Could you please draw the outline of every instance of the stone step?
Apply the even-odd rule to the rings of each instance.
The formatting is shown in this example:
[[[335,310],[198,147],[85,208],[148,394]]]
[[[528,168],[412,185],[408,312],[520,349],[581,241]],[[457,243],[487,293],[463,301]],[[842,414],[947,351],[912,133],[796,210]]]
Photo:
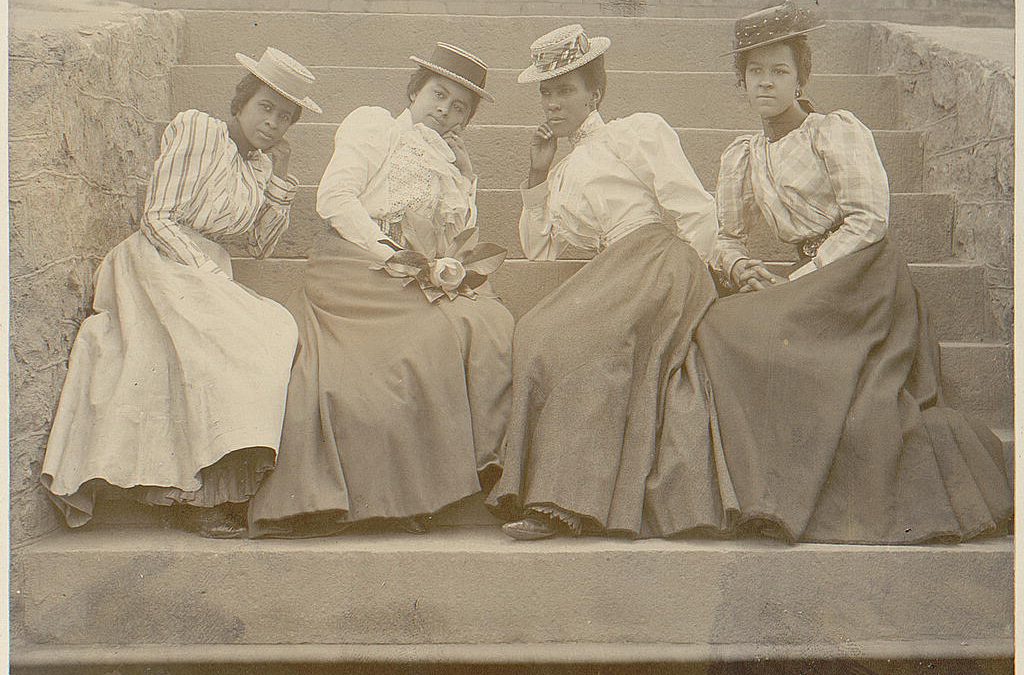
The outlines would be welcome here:
[[[171,530],[100,528],[87,532],[58,532],[11,552],[11,606],[15,665],[42,665],[118,644],[159,650],[170,663],[201,646],[219,658],[276,655],[275,661],[302,660],[314,649],[332,648],[334,662],[365,660],[374,653],[395,661],[467,659],[490,661],[517,654],[536,662],[554,660],[553,650],[571,650],[576,660],[592,660],[595,650],[614,649],[643,661],[689,661],[820,656],[872,658],[1009,657],[1013,652],[1013,539],[1006,537],[953,546],[905,546],[788,545],[764,540],[631,541],[613,538],[558,539],[531,543],[509,541],[495,528],[441,529],[421,537],[393,534],[349,535],[317,540],[215,541]],[[131,663],[133,647],[119,647]]]
[[[908,261],[920,263],[945,261],[952,256],[952,225],[954,205],[952,196],[947,194],[895,193],[890,200],[891,235]],[[482,240],[496,243],[508,249],[510,258],[523,258],[518,236],[518,222],[522,204],[519,191],[508,189],[482,189],[477,192],[478,222]],[[293,204],[290,227],[274,251],[274,256],[281,258],[302,258],[308,255],[316,238],[327,226],[315,211],[316,186],[301,186]],[[753,254],[765,260],[782,261],[797,260],[793,246],[780,243],[771,234],[767,226],[763,224],[752,232],[749,247]],[[590,258],[593,253],[574,249],[569,258]],[[247,256],[240,245],[228,245],[234,255]],[[144,198],[144,189],[139,193]]]
[[[536,127],[521,125],[470,125],[463,135],[482,188],[517,188],[526,176],[529,164],[529,139]],[[876,131],[874,134],[880,155],[888,173],[891,192],[921,192],[923,164],[922,133],[914,131]],[[333,152],[333,137],[338,125],[306,122],[304,118],[287,133],[292,150],[290,170],[302,184],[318,184]],[[715,190],[721,154],[739,134],[752,133],[748,130],[677,128],[683,149],[705,188]],[[166,123],[158,123],[154,128],[158,138]],[[568,143],[560,142],[563,153]]]
[[[346,0],[136,0],[136,4],[159,9],[248,10],[410,13],[467,15],[492,15],[581,17],[616,16],[732,19],[765,7],[764,0],[689,1],[667,0]],[[833,2],[822,7],[829,20],[864,20],[947,26],[976,26],[1013,27],[1013,3],[1006,0],[988,0],[959,3],[940,0],[917,0],[911,4],[903,0],[862,0],[844,5]]]
[[[184,11],[186,19],[181,64],[233,64],[235,52],[255,54],[267,45],[277,46],[308,66],[376,66],[409,67],[408,55],[429,55],[436,41],[450,42],[470,50],[494,68],[522,68],[529,64],[529,45],[539,36],[567,22],[563,16],[459,16],[440,14],[417,14],[302,12],[196,11]],[[592,17],[584,24],[591,35],[606,35],[614,41],[606,61],[610,69],[673,71],[726,71],[731,69],[731,57],[720,56],[731,48],[734,22],[730,19],[696,19],[609,17]],[[810,35],[817,73],[870,73],[870,26],[867,22],[834,22]]]
[[[689,73],[609,71],[607,97],[602,104],[602,112],[608,120],[641,110],[658,113],[674,126],[713,128],[755,128],[761,123],[749,106],[733,72]],[[339,122],[353,109],[370,102],[398,111],[407,103],[405,91],[412,70],[408,65],[396,68],[340,67],[317,67],[312,70],[317,79],[314,97],[325,112],[321,117],[307,115],[306,121]],[[846,109],[854,113],[864,124],[873,129],[897,129],[898,79],[893,75],[841,75],[821,74],[813,77],[806,90],[818,110]],[[236,83],[246,71],[236,64],[209,66],[178,66],[171,69],[172,105],[173,110],[199,109],[218,115],[226,115]],[[515,84],[519,69],[492,69],[488,76],[488,89],[497,99],[495,104],[482,104],[473,120],[478,124],[531,124],[541,121],[538,87]]]
[[[936,335],[942,341],[975,342],[992,341],[994,331],[987,300],[983,266],[957,263],[911,264],[912,277],[928,306]],[[584,260],[563,260],[548,262],[508,260],[493,277],[494,287],[515,317],[520,317],[541,299],[580,269]],[[282,302],[300,282],[304,264],[302,259],[269,259],[260,261],[242,258],[233,260],[235,279],[259,293]],[[957,289],[952,295],[949,289]]]

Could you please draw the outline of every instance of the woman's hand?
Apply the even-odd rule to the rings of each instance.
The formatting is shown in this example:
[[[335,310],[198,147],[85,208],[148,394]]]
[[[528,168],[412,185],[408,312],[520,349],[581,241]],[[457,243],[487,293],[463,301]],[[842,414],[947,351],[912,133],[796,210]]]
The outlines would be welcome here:
[[[461,128],[458,127],[445,133],[443,137],[455,155],[455,165],[463,176],[470,180],[473,176],[473,167],[463,139],[461,135]]]
[[[282,138],[265,152],[270,156],[273,166],[273,174],[280,178],[287,178],[288,174],[288,167],[290,159],[290,145],[287,140]]]
[[[740,292],[750,292],[765,289],[773,285],[784,283],[788,281],[785,277],[772,273],[760,260],[752,259],[741,259],[734,264],[731,273],[732,281],[738,288]]]
[[[557,139],[547,123],[542,123],[537,128],[531,138],[530,158],[531,162],[528,187],[532,187],[545,181],[557,149]]]

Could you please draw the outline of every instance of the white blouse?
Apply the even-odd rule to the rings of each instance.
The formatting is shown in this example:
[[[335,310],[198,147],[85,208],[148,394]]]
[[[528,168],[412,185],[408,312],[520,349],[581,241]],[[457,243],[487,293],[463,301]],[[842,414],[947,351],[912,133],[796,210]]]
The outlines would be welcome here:
[[[216,240],[243,234],[250,253],[256,257],[266,257],[288,227],[290,206],[295,194],[297,182],[292,176],[282,179],[272,173],[272,159],[257,149],[244,158],[229,136],[226,123],[198,110],[189,110],[178,114],[163,132],[160,157],[156,160],[139,229],[162,255],[176,262],[227,276],[226,272],[192,240],[191,230]]]
[[[720,228],[714,258],[715,267],[729,273],[736,261],[750,257],[746,246],[747,234],[754,207],[760,210],[769,226],[780,241],[793,244],[828,234],[827,239],[819,245],[814,259],[789,276],[793,280],[882,239],[888,230],[889,202],[888,180],[871,132],[851,113],[840,110],[828,114],[810,113],[799,128],[770,144],[763,133],[738,137],[722,155],[717,194]]]
[[[703,188],[682,149],[677,134],[660,116],[650,113],[639,113],[607,123],[594,110],[574,134],[572,151],[551,169],[545,182],[531,188],[522,187],[523,209],[519,225],[521,243],[527,257],[534,260],[553,260],[570,244],[586,250],[600,251],[643,225],[664,222],[666,213],[674,224],[678,237],[692,246],[703,260],[709,261],[717,230],[714,199]]]
[[[445,141],[433,130],[422,124],[413,124],[408,109],[394,119],[387,110],[377,107],[360,107],[347,116],[336,131],[334,153],[319,184],[317,195],[317,211],[344,238],[367,250],[376,260],[384,261],[394,253],[394,249],[380,242],[389,241],[399,246],[403,245],[387,236],[380,226],[399,222],[408,210],[433,220],[437,236],[449,241],[460,231],[474,225],[476,220],[475,194],[477,179],[466,179],[454,165],[455,155]]]

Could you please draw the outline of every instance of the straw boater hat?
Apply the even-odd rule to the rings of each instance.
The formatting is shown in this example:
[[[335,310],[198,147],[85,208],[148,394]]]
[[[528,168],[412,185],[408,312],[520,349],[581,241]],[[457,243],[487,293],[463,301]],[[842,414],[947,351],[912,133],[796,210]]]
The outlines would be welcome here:
[[[274,91],[302,107],[319,114],[323,110],[307,95],[315,78],[309,70],[293,58],[281,51],[268,46],[258,62],[243,54],[235,53],[236,58],[242,65]]]
[[[532,83],[554,78],[587,64],[608,50],[612,41],[606,37],[588,37],[582,26],[577,23],[556,29],[537,39],[531,46],[532,65],[521,72],[517,80],[519,84]]]
[[[798,8],[791,0],[783,3],[742,17],[735,22],[734,49],[722,56],[739,53],[792,38],[824,27],[825,24],[816,11],[810,8]]]
[[[422,67],[460,84],[490,102],[494,102],[494,97],[484,89],[488,67],[481,59],[466,51],[449,43],[438,42],[432,55],[429,60],[414,56],[408,58]]]

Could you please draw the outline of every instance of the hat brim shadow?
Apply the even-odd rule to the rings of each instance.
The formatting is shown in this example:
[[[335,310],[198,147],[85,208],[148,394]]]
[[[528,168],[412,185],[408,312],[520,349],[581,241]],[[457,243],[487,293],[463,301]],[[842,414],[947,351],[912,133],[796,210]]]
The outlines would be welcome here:
[[[720,58],[752,50],[761,47],[773,44],[806,34],[818,29],[825,28],[826,24],[822,24],[804,30],[786,34],[759,43],[736,49],[720,54]]]
[[[258,70],[258,62],[244,54],[236,53],[235,55],[240,64],[274,91],[294,103],[317,114],[322,114],[322,110],[311,98],[307,96],[301,99],[283,89],[270,80]]]
[[[495,101],[494,97],[487,91],[465,78],[447,69],[415,56],[408,57],[420,66],[455,82],[465,87],[477,95],[492,103]]]

